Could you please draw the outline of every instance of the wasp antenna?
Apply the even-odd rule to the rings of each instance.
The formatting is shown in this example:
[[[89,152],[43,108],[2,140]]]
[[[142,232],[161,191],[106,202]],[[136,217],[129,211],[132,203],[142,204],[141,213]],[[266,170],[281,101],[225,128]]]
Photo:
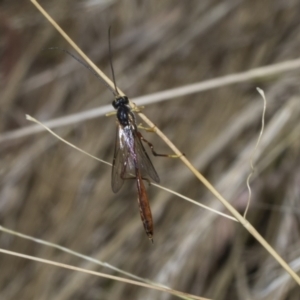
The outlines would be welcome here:
[[[111,41],[111,33],[110,35],[111,30],[111,26],[109,26],[108,33],[109,50],[109,53],[110,63],[113,79],[114,86],[115,88],[116,96],[120,94],[119,93],[117,89],[116,81],[112,62],[112,58]]]
[[[113,94],[115,94],[115,90],[107,83],[105,82],[101,76],[99,76],[99,74],[95,72],[96,71],[87,64],[79,58],[73,54],[69,51],[63,48],[57,47],[49,47],[51,48],[47,48],[43,49],[43,51],[50,50],[55,50],[63,52],[69,55],[70,56],[82,65],[92,73],[99,79],[103,82],[102,83],[111,90]]]

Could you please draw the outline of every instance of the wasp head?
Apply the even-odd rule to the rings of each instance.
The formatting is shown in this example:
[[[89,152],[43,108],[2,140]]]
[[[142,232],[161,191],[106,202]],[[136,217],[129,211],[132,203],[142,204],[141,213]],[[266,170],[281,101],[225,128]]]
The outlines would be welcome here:
[[[116,109],[125,105],[128,105],[129,103],[128,97],[126,96],[117,96],[113,102],[112,103],[113,107]]]

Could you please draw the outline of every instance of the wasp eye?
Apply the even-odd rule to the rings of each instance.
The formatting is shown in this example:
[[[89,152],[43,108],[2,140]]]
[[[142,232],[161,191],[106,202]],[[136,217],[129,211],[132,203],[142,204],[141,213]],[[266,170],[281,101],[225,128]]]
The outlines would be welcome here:
[[[112,100],[112,105],[116,110],[118,107],[118,105],[115,99],[113,102]]]
[[[125,96],[123,97],[124,101],[124,104],[129,104],[129,101],[127,96]]]

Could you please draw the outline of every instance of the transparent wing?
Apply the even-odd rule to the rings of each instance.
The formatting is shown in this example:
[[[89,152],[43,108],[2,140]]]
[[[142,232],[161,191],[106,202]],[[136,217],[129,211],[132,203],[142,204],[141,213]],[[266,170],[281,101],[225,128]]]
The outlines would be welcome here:
[[[148,178],[150,178],[157,183],[161,182],[160,181],[159,177],[147,153],[140,139],[134,130],[134,136],[135,150],[137,158],[137,164],[143,179]]]
[[[115,144],[114,158],[113,160],[112,173],[111,184],[113,192],[117,193],[121,188],[123,184],[125,179],[134,178],[136,175],[134,157],[135,159],[134,150],[134,137],[130,128],[124,128],[119,125],[117,129]]]
[[[123,184],[125,179],[136,178],[137,169],[139,169],[142,179],[151,179],[158,183],[159,181],[159,177],[151,162],[147,153],[144,148],[140,139],[136,133],[135,129],[130,126],[124,127],[118,126],[115,145],[115,149],[113,162],[111,183],[113,192],[118,192],[121,188]]]
[[[113,162],[111,177],[111,186],[114,193],[117,193],[121,188],[124,182],[124,180],[121,175],[122,171],[125,162],[121,147],[120,148],[119,132],[118,134],[119,128],[119,126],[117,129],[115,142],[115,146]]]

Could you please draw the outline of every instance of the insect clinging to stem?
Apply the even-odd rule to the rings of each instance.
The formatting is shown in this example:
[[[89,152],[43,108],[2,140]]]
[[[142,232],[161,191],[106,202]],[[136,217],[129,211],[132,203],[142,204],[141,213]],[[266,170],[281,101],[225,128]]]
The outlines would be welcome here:
[[[55,47],[46,50],[59,50],[68,54],[88,69],[106,85],[111,90],[115,97],[111,104],[116,111],[107,115],[116,114],[117,124],[117,129],[112,169],[111,182],[112,190],[115,194],[120,190],[125,180],[134,179],[136,182],[138,194],[138,201],[141,219],[146,233],[149,239],[153,242],[153,219],[145,186],[143,180],[150,182],[151,178],[154,182],[159,183],[160,179],[144,147],[142,142],[145,142],[150,148],[153,155],[156,156],[176,158],[180,156],[176,155],[162,154],[156,153],[152,144],[145,139],[139,131],[134,113],[140,111],[136,108],[132,109],[127,95],[120,95],[116,83],[114,71],[112,63],[112,55],[110,37],[110,32],[111,28],[109,26],[108,35],[110,63],[113,79],[114,89],[109,85],[88,65],[67,50]]]
[[[131,179],[135,179],[138,193],[138,201],[141,219],[146,233],[149,239],[153,242],[153,219],[145,186],[143,180],[149,181],[151,179],[157,183],[160,181],[159,177],[142,143],[143,142],[147,143],[154,156],[173,157],[178,157],[175,155],[159,154],[155,152],[152,144],[146,140],[138,130],[134,113],[134,111],[129,105],[129,101],[127,96],[119,94],[116,83],[112,62],[112,55],[110,39],[110,27],[109,29],[109,44],[110,62],[115,90],[113,91],[115,98],[111,105],[116,109],[117,123],[117,130],[113,162],[111,183],[113,192],[118,192],[122,187],[124,180]]]

